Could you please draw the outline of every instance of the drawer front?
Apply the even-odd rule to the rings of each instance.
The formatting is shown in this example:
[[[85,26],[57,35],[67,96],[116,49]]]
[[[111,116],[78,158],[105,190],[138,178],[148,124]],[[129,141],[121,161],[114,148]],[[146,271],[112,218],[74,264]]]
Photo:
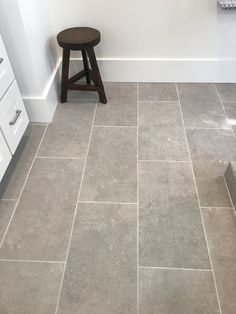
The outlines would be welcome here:
[[[4,174],[10,162],[11,158],[11,154],[5,141],[3,136],[0,130],[0,181],[1,181]]]
[[[7,92],[0,102],[0,127],[7,143],[13,155],[29,123],[29,121],[24,105],[19,89],[15,80],[12,85]]]
[[[0,99],[2,98],[5,93],[12,82],[14,78],[14,74],[9,60],[7,54],[7,53],[2,39],[0,35]]]

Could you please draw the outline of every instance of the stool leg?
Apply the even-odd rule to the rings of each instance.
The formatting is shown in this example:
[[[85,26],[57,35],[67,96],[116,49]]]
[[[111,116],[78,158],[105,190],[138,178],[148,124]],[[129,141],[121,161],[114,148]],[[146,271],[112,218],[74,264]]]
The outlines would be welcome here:
[[[61,88],[61,103],[63,103],[67,102],[68,88],[69,69],[70,57],[70,50],[63,49],[63,54],[62,67],[62,71]]]
[[[91,83],[90,78],[89,71],[89,67],[88,62],[87,55],[85,50],[82,50],[82,53],[84,68],[86,76],[86,80],[88,85]]]
[[[96,86],[97,86],[99,90],[98,90],[100,101],[105,104],[107,103],[107,100],[103,84],[98,66],[94,50],[93,48],[88,48],[87,51],[92,71],[92,77]]]

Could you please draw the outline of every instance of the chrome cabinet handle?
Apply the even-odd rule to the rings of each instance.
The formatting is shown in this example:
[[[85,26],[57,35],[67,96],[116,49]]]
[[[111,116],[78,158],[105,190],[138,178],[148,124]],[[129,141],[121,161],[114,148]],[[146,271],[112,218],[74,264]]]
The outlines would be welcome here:
[[[9,125],[13,126],[14,125],[15,125],[22,112],[21,110],[16,110],[15,114],[16,112],[14,119],[13,120],[9,122]]]
[[[0,65],[2,63],[4,59],[2,58],[0,58]]]

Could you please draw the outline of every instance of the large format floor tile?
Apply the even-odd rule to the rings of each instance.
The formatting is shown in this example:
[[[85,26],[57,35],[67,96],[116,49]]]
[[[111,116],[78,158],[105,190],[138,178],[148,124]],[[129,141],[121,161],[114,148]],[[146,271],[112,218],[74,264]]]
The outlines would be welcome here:
[[[223,105],[226,111],[227,115],[229,119],[229,123],[232,127],[234,131],[234,132],[236,136],[236,102],[232,103],[224,103]]]
[[[236,257],[236,218],[233,212],[233,208],[203,208],[202,211],[207,234],[208,242],[212,260],[214,266],[224,266],[228,269],[231,268],[236,269],[235,263]]]
[[[68,103],[59,105],[57,110],[53,122],[49,126],[39,152],[39,156],[60,157],[64,157],[85,158],[86,154],[94,115],[95,105],[94,103],[82,102],[77,103]]]
[[[139,159],[144,160],[188,160],[189,158],[187,148],[185,135],[179,105],[177,102],[170,102],[166,103],[158,102],[139,102]]]
[[[229,127],[226,115],[223,109],[215,88],[214,84],[178,84],[177,86],[179,91],[180,101],[183,113],[186,128],[201,128],[199,127],[208,128],[229,128]]]
[[[137,128],[101,127],[95,127],[93,131],[86,169],[81,192],[80,200],[87,201],[95,201],[122,202],[135,203],[137,200]]]
[[[68,103],[74,103],[89,102],[94,103],[94,104],[98,102],[98,93],[95,91],[81,91],[69,90],[68,93]],[[70,63],[70,70],[72,70],[71,76],[76,74],[77,72],[78,74],[79,69],[77,69],[74,72],[72,68],[74,64]],[[81,80],[80,83],[85,84],[86,84],[86,80],[85,78]]]
[[[196,193],[191,168],[189,163],[173,163],[139,162],[139,223],[140,229],[139,233],[140,239],[140,266],[147,266],[176,267],[189,268],[210,268],[208,255]]]
[[[19,196],[29,170],[33,160],[36,153],[46,127],[46,125],[41,125],[31,124],[27,129],[25,134],[17,150],[3,179],[0,185],[0,198],[9,199],[17,199]]]
[[[236,160],[236,141],[232,130],[213,130],[196,129],[194,130],[187,130],[187,134],[190,150],[192,160],[220,160],[227,161]]]
[[[232,208],[203,208],[202,211],[207,235],[210,253],[212,258],[213,268],[214,268],[219,295],[222,311],[225,314],[234,314],[236,307],[235,291],[236,287],[236,268],[235,264],[236,256],[236,222],[234,213]]]
[[[229,119],[229,124],[233,126],[235,126],[236,124],[236,100],[235,102],[227,103],[228,102],[224,103],[223,104],[223,105],[227,114],[227,115]]]
[[[178,99],[176,88],[175,84],[171,83],[139,83],[138,90],[138,100],[141,101],[177,101]]]
[[[108,102],[107,104],[103,104],[99,103],[97,108],[95,121],[95,125],[126,126],[137,126],[137,83],[106,83],[105,86]]]
[[[224,179],[224,174],[227,166],[227,162],[219,160],[213,161],[205,160],[197,161],[196,159],[193,163],[194,172],[198,189],[198,192],[201,206],[209,207],[214,206],[218,206],[216,207],[222,206],[224,207],[231,206],[229,195]]]
[[[78,314],[82,313],[87,314],[136,314],[137,294],[137,220],[137,209],[135,205],[93,204],[80,204],[78,210],[78,214],[75,225],[69,257],[66,270],[58,314]]]
[[[62,261],[66,259],[66,254],[75,208],[84,162],[81,160],[43,159],[37,159],[34,165],[7,234],[0,252],[0,258],[16,259],[39,260],[57,260]]]
[[[175,270],[145,269],[140,269],[140,314],[204,314],[218,314],[219,312],[218,304],[212,274],[211,272]]]
[[[14,210],[16,203],[15,201],[1,201],[0,199],[0,244],[2,240],[6,230],[9,222]]]
[[[0,262],[0,313],[5,314],[50,314],[54,313],[57,301],[62,273],[63,273],[63,265],[58,264],[36,263],[23,263],[11,262]]]
[[[0,215],[0,304],[0,314],[142,314],[235,314],[236,266],[236,224],[233,210],[223,176],[229,161],[236,160],[236,139],[231,127],[236,131],[236,97],[235,84],[217,84],[223,105],[213,84],[179,84],[165,83],[105,83],[108,105],[99,104],[97,93],[69,91],[68,103],[58,106],[53,122],[48,127],[37,158],[34,158],[47,125],[30,125],[0,187]],[[222,311],[218,308],[218,303],[214,277],[216,282]],[[195,178],[201,207],[205,207],[200,210],[195,183]],[[76,71],[73,64],[71,75]],[[188,134],[186,144],[185,128]]]
[[[223,206],[230,206],[230,201],[227,189],[226,188],[223,176],[227,166],[227,163],[232,160],[236,160],[236,142],[232,130],[212,129],[213,130],[196,129],[194,130],[187,130],[187,134],[194,171],[196,179],[201,206],[211,207],[214,206],[218,207]]]
[[[223,103],[224,102],[236,102],[236,84],[228,83],[219,83],[221,84],[216,84],[216,87],[219,93],[220,97]]]
[[[220,301],[221,308],[222,310],[222,314],[235,314],[236,304],[235,294],[236,288],[236,267],[227,269],[227,266],[216,266],[214,269],[216,280]]]

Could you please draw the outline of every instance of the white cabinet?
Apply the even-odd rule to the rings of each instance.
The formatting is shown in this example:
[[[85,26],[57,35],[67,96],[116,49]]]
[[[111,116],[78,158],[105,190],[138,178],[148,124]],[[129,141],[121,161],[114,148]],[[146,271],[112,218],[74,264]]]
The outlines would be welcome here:
[[[7,54],[7,53],[0,35],[0,100],[14,79],[14,74],[9,60]]]
[[[3,98],[0,102],[0,125],[4,136],[7,142],[12,154],[14,154],[17,147],[28,125],[29,121],[19,89],[16,82],[15,80]]]
[[[13,71],[9,60],[7,54],[3,41],[0,34],[0,182],[9,164],[13,154],[14,154],[28,125],[29,121],[24,105],[16,80],[15,80]]]
[[[12,157],[7,145],[3,136],[0,131],[0,182],[10,162]]]

